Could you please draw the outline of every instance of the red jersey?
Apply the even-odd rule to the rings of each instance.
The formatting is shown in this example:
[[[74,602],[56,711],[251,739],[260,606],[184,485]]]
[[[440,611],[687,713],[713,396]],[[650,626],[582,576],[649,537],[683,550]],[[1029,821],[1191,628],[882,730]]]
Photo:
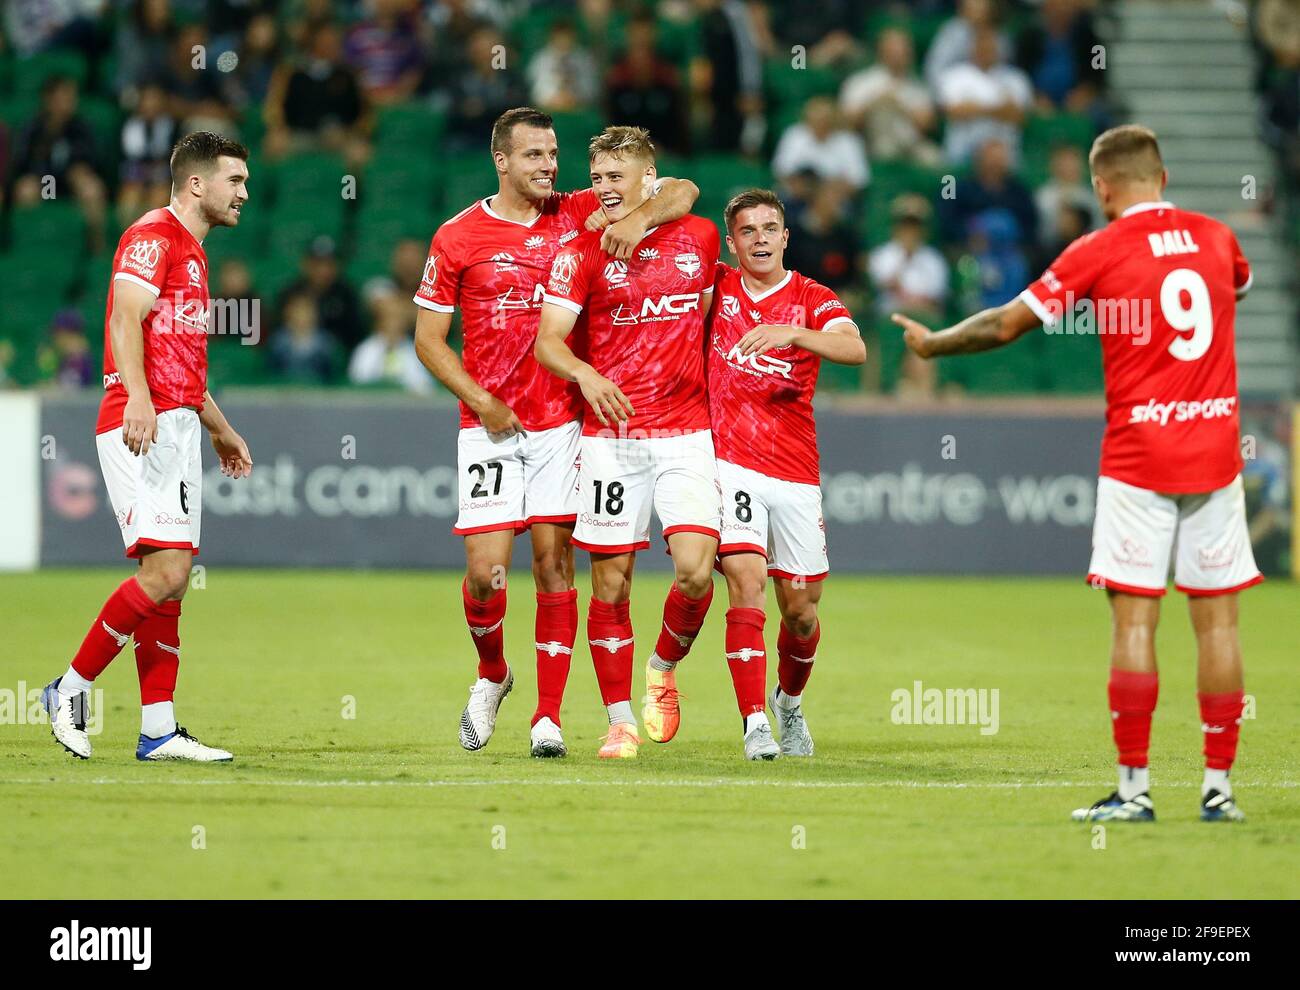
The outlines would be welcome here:
[[[104,394],[96,427],[96,434],[120,427],[128,396],[113,359],[110,325],[117,282],[123,280],[145,287],[157,300],[142,322],[144,371],[154,409],[159,412],[186,406],[201,410],[207,385],[207,335],[209,315],[208,262],[200,242],[186,229],[170,206],[147,213],[123,232],[114,257],[105,317]]]
[[[752,295],[739,270],[720,263],[715,284],[715,305],[710,314],[709,397],[715,448],[718,458],[778,479],[812,485],[820,484],[818,451],[812,401],[820,368],[821,357],[790,345],[758,355],[741,356],[738,342],[758,324],[791,325],[822,331],[833,324],[852,320],[845,306],[831,290],[795,271],[788,271],[780,283],[756,295]]]
[[[636,412],[626,425],[629,430],[671,434],[709,429],[704,360],[704,323],[701,308],[705,295],[712,292],[720,244],[717,228],[704,218],[689,215],[654,228],[643,238],[628,261],[617,260],[600,249],[600,232],[585,232],[556,256],[544,300],[584,315],[583,334],[587,358],[599,373],[616,383]],[[604,430],[594,413],[586,416],[583,433],[594,436]]]
[[[1234,340],[1235,303],[1249,287],[1252,273],[1231,230],[1218,220],[1159,201],[1134,205],[1104,228],[1075,240],[1020,297],[1049,328],[1084,299],[1092,300],[1093,329],[1101,338],[1108,420],[1102,444],[1100,474],[1146,489],[1171,494],[1208,492],[1228,485],[1242,469]]]
[[[601,205],[591,189],[551,195],[537,217],[526,223],[508,220],[491,211],[490,199],[480,200],[443,224],[433,238],[420,287],[414,299],[418,306],[446,314],[459,307],[462,315],[463,363],[471,378],[511,408],[527,430],[545,430],[576,419],[582,413],[581,393],[577,386],[550,374],[535,361],[533,350],[540,321],[543,285],[557,251],[584,230],[584,220]],[[479,418],[461,402],[461,428],[480,426]]]

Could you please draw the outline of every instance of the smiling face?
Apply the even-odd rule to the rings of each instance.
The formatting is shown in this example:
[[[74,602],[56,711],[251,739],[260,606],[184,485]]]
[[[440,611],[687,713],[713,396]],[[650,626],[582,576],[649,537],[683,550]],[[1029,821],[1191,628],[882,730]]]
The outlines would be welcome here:
[[[236,226],[240,218],[242,207],[248,198],[246,183],[249,174],[245,161],[231,156],[219,156],[210,177],[194,176],[200,183],[199,192],[201,217],[211,226]]]
[[[553,129],[517,124],[512,128],[509,151],[496,151],[494,157],[497,169],[503,180],[517,195],[534,202],[543,201],[553,193],[558,166],[558,144]]]
[[[783,255],[788,242],[789,232],[778,209],[770,205],[763,204],[738,211],[734,216],[727,238],[728,247],[736,256],[742,269],[755,276],[765,277],[783,269]]]
[[[598,153],[591,159],[590,170],[592,185],[610,222],[621,220],[643,203],[655,176],[655,168],[653,163],[635,155],[622,156],[606,153]]]

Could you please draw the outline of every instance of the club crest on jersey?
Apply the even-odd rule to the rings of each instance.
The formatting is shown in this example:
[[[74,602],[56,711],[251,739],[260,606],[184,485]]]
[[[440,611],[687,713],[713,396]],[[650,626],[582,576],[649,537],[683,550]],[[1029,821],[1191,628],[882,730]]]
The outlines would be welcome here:
[[[426,261],[422,278],[422,282],[431,285],[435,283],[437,275],[437,265],[438,255],[431,255]]]
[[[567,252],[556,257],[551,270],[551,278],[554,282],[568,284],[576,272],[578,261],[577,255]]]
[[[523,243],[524,248],[530,250],[534,250],[543,246],[545,238],[540,235],[534,235],[527,238]]]
[[[730,295],[724,295],[723,297],[721,310],[724,317],[731,318],[737,316],[740,312],[740,303],[737,297]]]
[[[643,248],[638,253],[638,258],[643,261],[648,261],[657,260],[659,257],[659,253],[656,248],[650,247],[652,248]]]
[[[190,282],[190,287],[202,287],[202,273],[199,265],[193,258],[186,261],[186,267]]]
[[[609,287],[614,288],[622,286],[626,284],[628,269],[625,262],[619,260],[615,260],[608,263],[605,267],[603,273]]]
[[[158,239],[137,241],[123,256],[123,267],[133,269],[148,278],[153,278],[161,258],[161,244]]]
[[[688,277],[694,277],[701,272],[701,264],[697,253],[689,252],[676,255],[674,262],[678,270]]]
[[[754,353],[746,355],[741,353],[738,341],[727,355],[727,361],[733,365],[752,374],[765,375],[774,375],[787,379],[792,379],[793,364],[776,357],[769,353],[758,354]]]
[[[492,256],[491,260],[495,263],[495,272],[500,273],[516,270],[517,266],[515,265],[513,256],[507,252],[498,252]]]

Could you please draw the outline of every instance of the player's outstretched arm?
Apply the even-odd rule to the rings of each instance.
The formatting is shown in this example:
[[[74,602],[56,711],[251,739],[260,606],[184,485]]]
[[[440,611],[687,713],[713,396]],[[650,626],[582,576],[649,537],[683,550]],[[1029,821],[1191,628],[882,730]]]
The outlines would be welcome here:
[[[621,260],[630,259],[633,250],[648,230],[688,215],[699,195],[699,188],[688,179],[662,178],[655,183],[646,199],[624,218],[605,227],[601,241],[601,249]]]
[[[788,345],[792,345],[835,363],[847,365],[860,365],[865,362],[866,348],[856,324],[847,320],[840,320],[820,331],[788,325],[760,325],[755,327],[740,340],[739,345],[742,355],[759,354]]]
[[[1010,343],[1042,323],[1023,301],[1016,299],[1001,306],[987,309],[967,318],[956,325],[937,332],[931,331],[921,323],[899,313],[891,314],[892,321],[904,328],[904,341],[911,350],[923,359],[955,354],[973,353],[993,349]]]
[[[219,457],[221,474],[233,478],[246,477],[251,474],[253,463],[246,441],[233,429],[209,392],[205,389],[203,410],[199,413],[200,422],[209,432],[214,449]]]
[[[534,351],[539,364],[558,377],[578,384],[602,425],[625,421],[635,413],[630,402],[615,384],[602,376],[589,364],[576,356],[566,342],[576,322],[578,314],[564,307],[544,301]]]
[[[123,441],[135,455],[145,455],[157,438],[157,422],[144,368],[143,322],[154,305],[156,296],[144,287],[125,279],[118,279],[114,281],[113,306],[109,321],[109,333],[114,365],[128,396],[123,419]]]
[[[418,356],[427,369],[451,392],[476,414],[487,431],[492,436],[507,436],[525,432],[523,425],[511,408],[477,383],[464,367],[460,358],[447,342],[452,322],[452,313],[420,308],[416,321],[415,344]]]

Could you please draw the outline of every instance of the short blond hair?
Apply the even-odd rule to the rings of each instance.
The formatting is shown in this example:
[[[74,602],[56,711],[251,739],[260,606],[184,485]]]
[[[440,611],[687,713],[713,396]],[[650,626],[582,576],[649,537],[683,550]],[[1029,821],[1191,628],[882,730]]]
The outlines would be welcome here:
[[[608,155],[619,159],[638,158],[650,164],[654,164],[656,159],[656,151],[648,131],[644,128],[632,126],[610,126],[594,137],[589,144],[589,162],[593,162],[598,155]]]
[[[1089,154],[1089,164],[1091,171],[1109,183],[1151,182],[1159,180],[1164,168],[1156,135],[1150,128],[1134,124],[1110,128],[1095,139]]]

